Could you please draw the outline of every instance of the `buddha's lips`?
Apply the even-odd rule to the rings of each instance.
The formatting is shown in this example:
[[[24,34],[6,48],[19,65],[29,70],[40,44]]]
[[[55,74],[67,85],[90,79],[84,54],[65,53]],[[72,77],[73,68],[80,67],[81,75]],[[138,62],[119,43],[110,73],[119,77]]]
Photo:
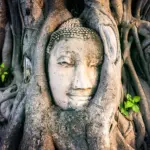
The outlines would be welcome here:
[[[81,96],[82,95],[77,95],[67,94],[70,99],[75,100],[84,101],[88,101],[93,97],[91,95],[85,96],[87,95]]]
[[[89,91],[85,91],[87,90],[83,91],[79,90],[80,91],[75,91],[67,92],[66,95],[70,96],[83,97],[92,97],[93,95],[92,96],[92,91],[91,90]]]

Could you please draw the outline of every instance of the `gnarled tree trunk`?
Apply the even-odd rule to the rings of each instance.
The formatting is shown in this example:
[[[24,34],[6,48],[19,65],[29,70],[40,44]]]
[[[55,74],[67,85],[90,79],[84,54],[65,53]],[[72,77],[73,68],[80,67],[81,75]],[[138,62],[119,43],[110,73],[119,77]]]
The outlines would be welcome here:
[[[4,62],[5,66],[11,70],[8,82],[1,86],[0,91],[0,149],[9,150],[15,150],[19,149],[26,150],[32,150],[36,149],[47,150],[52,150],[56,149],[63,150],[74,150],[78,149],[85,150],[128,150],[137,149],[142,150],[150,148],[150,51],[150,16],[150,0],[104,0],[75,0],[71,1],[67,0],[0,0],[0,62]],[[104,49],[104,59],[98,86],[97,90],[86,111],[64,111],[59,108],[56,108],[53,102],[47,76],[48,72],[46,58],[46,50],[51,34],[55,31],[65,22],[73,17],[77,17],[81,19],[84,24],[89,28],[95,30],[100,37],[102,41]],[[137,95],[141,97],[140,106],[140,112],[136,113],[131,111],[128,116],[124,116],[120,110],[120,106],[126,99],[128,93],[133,96]],[[60,128],[55,130],[51,131],[51,128]],[[60,129],[61,133],[57,134]]]

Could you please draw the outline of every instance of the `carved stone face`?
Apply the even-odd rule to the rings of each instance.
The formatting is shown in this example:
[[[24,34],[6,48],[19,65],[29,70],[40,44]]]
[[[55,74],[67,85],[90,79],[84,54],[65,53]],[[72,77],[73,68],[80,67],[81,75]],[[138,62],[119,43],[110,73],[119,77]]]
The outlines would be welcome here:
[[[60,107],[65,110],[71,109],[80,110],[87,106],[92,97],[97,86],[98,80],[98,76],[100,71],[100,67],[102,60],[102,47],[100,43],[95,40],[84,40],[75,38],[71,38],[69,39],[64,39],[55,44],[50,53],[50,55],[48,67],[50,83],[49,82],[50,86],[55,103]]]

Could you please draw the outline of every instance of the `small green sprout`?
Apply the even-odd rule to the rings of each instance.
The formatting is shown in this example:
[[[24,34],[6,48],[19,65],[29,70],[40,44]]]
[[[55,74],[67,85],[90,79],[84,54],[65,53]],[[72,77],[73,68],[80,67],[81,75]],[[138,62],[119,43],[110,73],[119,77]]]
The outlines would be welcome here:
[[[135,112],[139,112],[140,110],[138,103],[139,103],[140,99],[140,97],[139,96],[135,96],[132,98],[133,97],[129,94],[127,94],[126,98],[127,98],[122,104],[121,103],[119,108],[122,114],[126,116],[129,116],[129,111],[131,110]]]
[[[6,77],[8,74],[7,69],[4,64],[3,62],[0,66],[0,74],[1,82],[4,82],[6,78]]]

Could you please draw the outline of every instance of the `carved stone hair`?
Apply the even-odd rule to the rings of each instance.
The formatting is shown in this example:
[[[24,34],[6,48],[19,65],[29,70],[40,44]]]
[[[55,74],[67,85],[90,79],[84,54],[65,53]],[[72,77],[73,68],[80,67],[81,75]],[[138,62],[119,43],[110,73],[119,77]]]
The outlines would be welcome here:
[[[61,25],[57,31],[56,31],[51,35],[49,43],[47,49],[47,53],[51,53],[50,52],[54,45],[54,43],[60,41],[61,39],[68,38],[76,38],[85,40],[89,39],[93,40],[92,39],[96,40],[100,42],[101,45],[102,42],[100,41],[100,37],[91,29],[85,27],[84,28],[80,19],[71,19],[67,21]]]

